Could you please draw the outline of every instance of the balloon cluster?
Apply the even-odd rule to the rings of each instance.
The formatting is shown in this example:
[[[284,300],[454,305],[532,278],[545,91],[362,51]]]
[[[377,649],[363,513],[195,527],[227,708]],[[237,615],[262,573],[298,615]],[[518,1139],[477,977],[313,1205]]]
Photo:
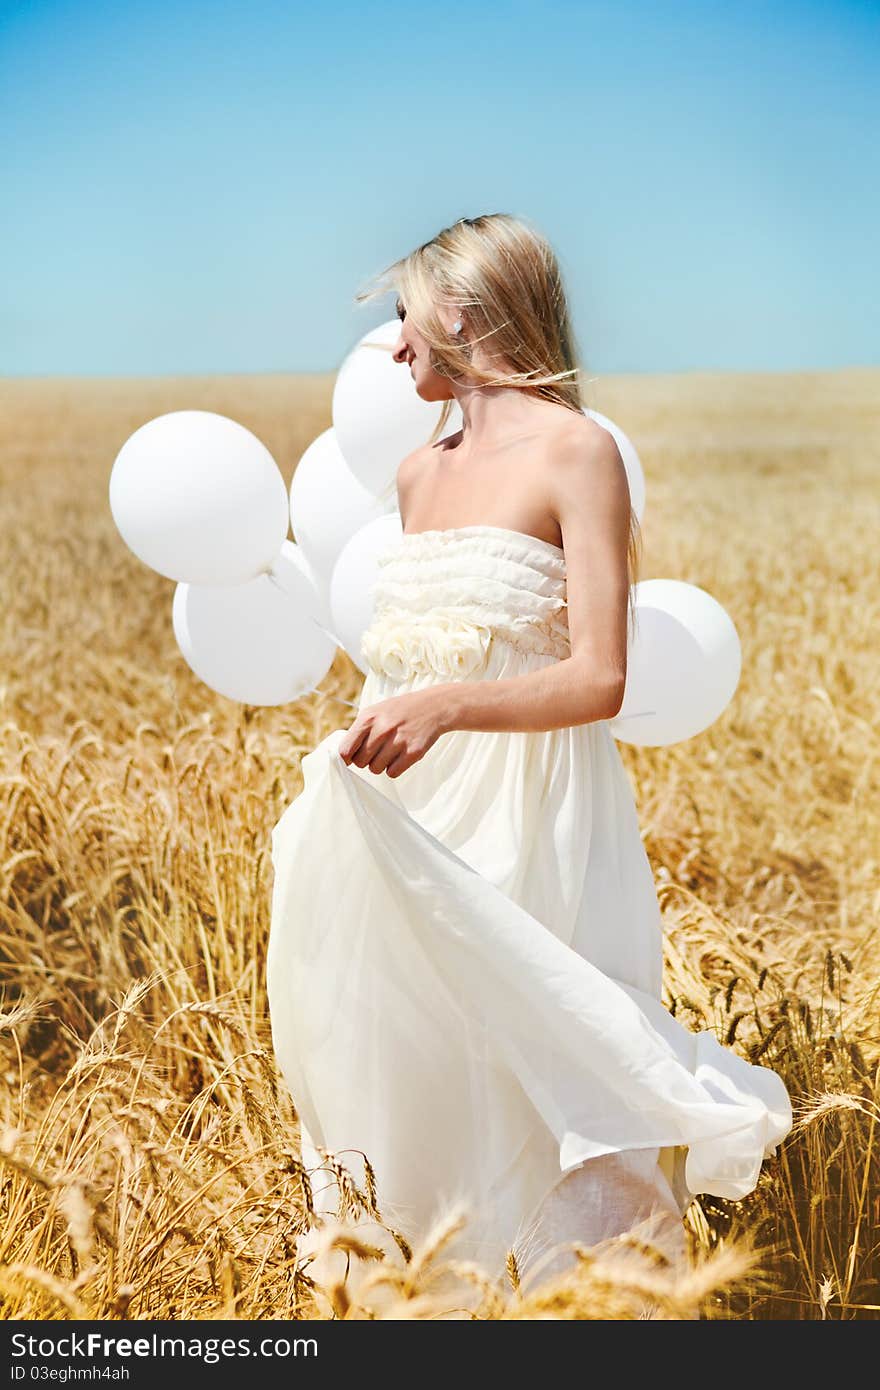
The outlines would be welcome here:
[[[390,350],[400,331],[396,318],[367,333],[345,359],[337,375],[332,402],[333,425],[309,444],[295,471],[289,495],[275,460],[253,433],[226,416],[198,410],[172,412],[149,421],[128,438],[114,461],[109,488],[112,516],[126,544],[147,565],[176,583],[172,607],[173,630],[184,660],[206,685],[230,699],[254,705],[281,705],[316,690],[341,645],[363,673],[360,638],[373,619],[372,585],[378,574],[378,556],[403,536],[394,485],[399,461],[429,438],[442,407],[419,398],[410,376],[393,362]],[[656,747],[692,737],[715,722],[738,685],[741,659],[739,639],[728,613],[702,588],[677,580],[657,579],[637,583],[624,703],[610,727],[619,741]],[[634,445],[614,422],[592,410],[586,412],[615,437],[626,470],[633,508],[640,520],[645,504],[645,477]],[[455,403],[449,420],[450,434],[461,426],[461,412]]]

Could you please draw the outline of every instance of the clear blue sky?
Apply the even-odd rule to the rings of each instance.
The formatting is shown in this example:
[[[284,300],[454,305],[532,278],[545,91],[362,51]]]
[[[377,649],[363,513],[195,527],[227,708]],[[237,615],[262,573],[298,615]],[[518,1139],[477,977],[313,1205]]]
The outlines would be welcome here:
[[[880,363],[880,176],[880,3],[792,3],[558,0],[550,3],[301,3],[297,0],[104,2],[0,1],[0,266],[0,374],[15,375],[334,370],[362,332],[392,315],[391,298],[358,308],[351,298],[367,277],[459,217],[500,210],[525,216],[550,238],[564,264],[584,366],[598,372],[819,368]]]

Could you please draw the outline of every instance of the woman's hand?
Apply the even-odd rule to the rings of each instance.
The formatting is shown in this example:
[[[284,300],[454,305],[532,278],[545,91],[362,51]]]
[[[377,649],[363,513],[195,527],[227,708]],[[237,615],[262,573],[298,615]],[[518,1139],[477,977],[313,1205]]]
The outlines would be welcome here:
[[[448,699],[440,692],[446,688],[434,685],[429,689],[404,693],[378,702],[361,711],[337,748],[344,761],[377,773],[386,772],[389,777],[397,777],[424,756],[442,734],[451,730]]]

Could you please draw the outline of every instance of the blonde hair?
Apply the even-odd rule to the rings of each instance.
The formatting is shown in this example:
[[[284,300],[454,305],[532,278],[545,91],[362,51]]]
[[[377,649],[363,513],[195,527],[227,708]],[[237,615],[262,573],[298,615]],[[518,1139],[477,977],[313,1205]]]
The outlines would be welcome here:
[[[577,347],[559,263],[549,242],[520,218],[498,213],[460,219],[385,269],[354,296],[359,304],[395,289],[414,325],[430,346],[430,365],[437,374],[482,386],[518,387],[582,414],[584,410]],[[631,505],[627,556],[631,610],[638,571],[641,539],[637,517]],[[439,316],[438,305],[457,311],[467,323],[467,335],[450,335]],[[473,362],[474,345],[485,343],[488,355],[510,364],[514,370],[502,372]],[[454,402],[446,400],[427,444],[442,438]]]

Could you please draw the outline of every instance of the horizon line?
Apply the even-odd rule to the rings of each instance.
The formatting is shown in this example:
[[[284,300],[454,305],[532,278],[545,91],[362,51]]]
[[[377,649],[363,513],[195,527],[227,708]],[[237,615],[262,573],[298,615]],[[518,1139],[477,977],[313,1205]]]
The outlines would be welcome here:
[[[283,376],[290,377],[331,377],[337,375],[342,366],[341,362],[338,367],[322,369],[297,369],[275,368],[228,370],[191,370],[175,372],[128,372],[120,373],[86,372],[18,373],[0,372],[0,381],[132,381]],[[586,378],[586,382],[612,377],[744,376],[749,375],[776,376],[801,376],[836,375],[849,372],[870,372],[880,370],[880,363],[855,363],[823,367],[771,367],[737,368],[721,367],[666,369],[639,369],[593,372]]]

